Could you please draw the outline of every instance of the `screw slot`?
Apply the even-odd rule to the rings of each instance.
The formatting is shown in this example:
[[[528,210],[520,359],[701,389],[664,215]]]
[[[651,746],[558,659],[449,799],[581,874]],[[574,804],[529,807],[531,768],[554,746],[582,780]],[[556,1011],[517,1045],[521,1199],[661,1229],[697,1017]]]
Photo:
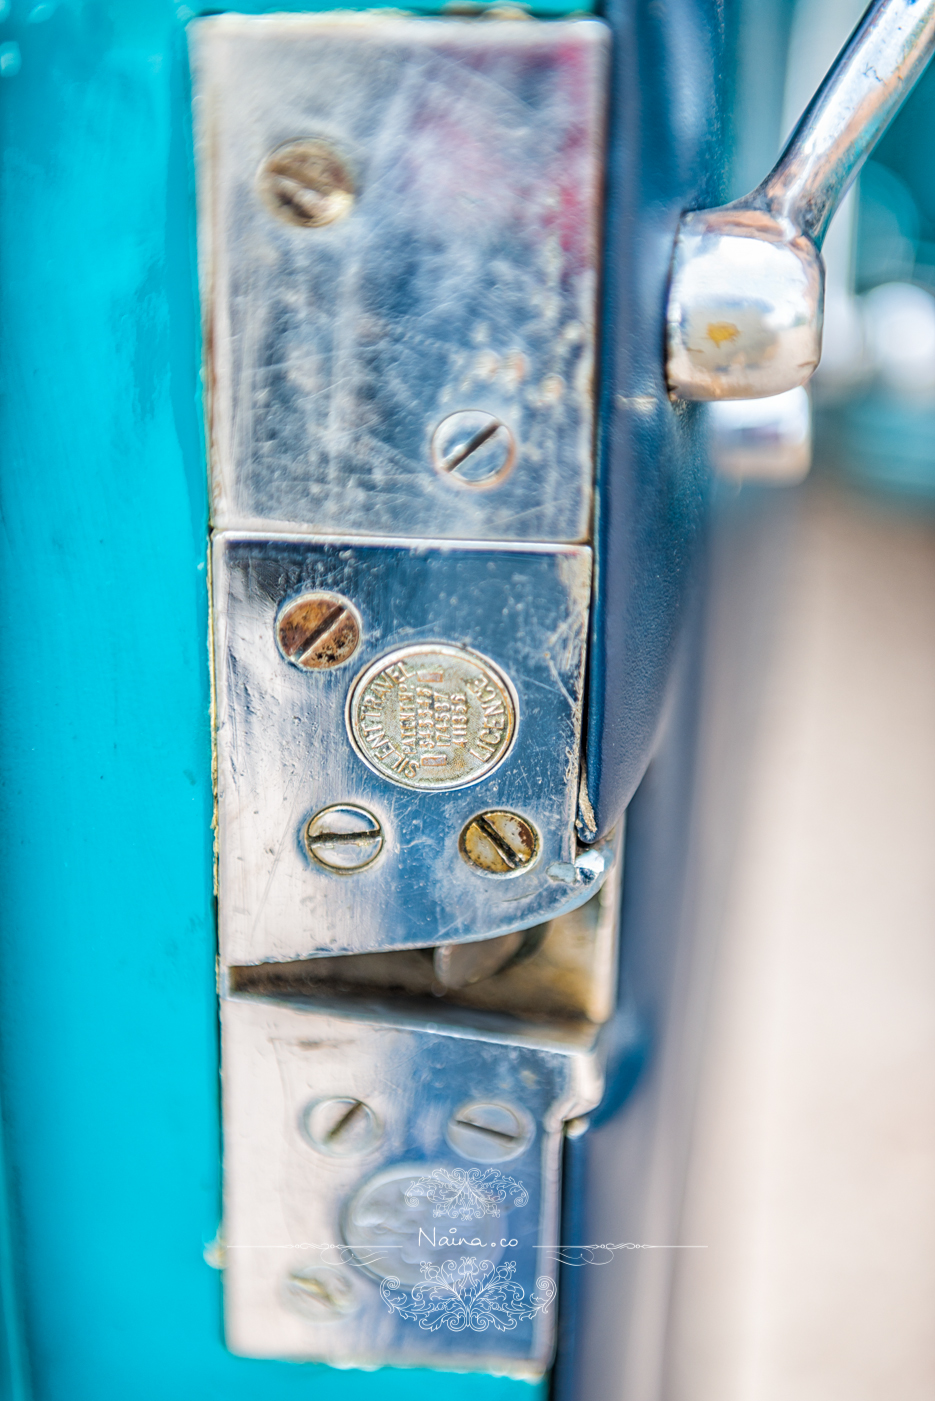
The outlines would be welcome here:
[[[272,213],[283,221],[305,228],[323,227],[345,217],[353,205],[356,193],[353,180],[344,159],[326,142],[315,140],[299,140],[284,144],[270,153],[261,166],[256,179],[259,193]]]
[[[317,591],[291,601],[283,607],[276,621],[276,637],[279,648],[285,658],[300,669],[326,669],[342,664],[354,654],[360,642],[361,628],[357,613],[348,600],[339,595],[324,591]]]
[[[535,1132],[530,1118],[523,1111],[503,1103],[489,1102],[473,1102],[464,1106],[453,1115],[446,1129],[446,1136],[450,1145],[462,1156],[474,1161],[490,1163],[509,1159],[520,1155],[529,1145]]]
[[[342,804],[331,806],[320,811],[311,818],[306,827],[305,838],[307,849],[316,862],[334,872],[350,873],[364,869],[376,860],[382,850],[384,839],[381,825],[371,813],[360,807]]]
[[[381,1131],[375,1115],[366,1104],[354,1097],[346,1096],[316,1101],[307,1107],[302,1117],[301,1126],[305,1137],[318,1150],[331,1156],[351,1156],[365,1153],[377,1140]]]
[[[433,434],[431,448],[434,466],[440,473],[461,486],[473,489],[486,489],[498,484],[507,476],[515,462],[515,443],[510,428],[494,415],[480,410],[462,410],[446,417],[438,426]]]
[[[517,875],[528,869],[537,859],[539,852],[539,837],[533,825],[517,814],[506,810],[490,810],[478,814],[467,823],[459,837],[459,851],[466,862],[487,874],[503,877]]]

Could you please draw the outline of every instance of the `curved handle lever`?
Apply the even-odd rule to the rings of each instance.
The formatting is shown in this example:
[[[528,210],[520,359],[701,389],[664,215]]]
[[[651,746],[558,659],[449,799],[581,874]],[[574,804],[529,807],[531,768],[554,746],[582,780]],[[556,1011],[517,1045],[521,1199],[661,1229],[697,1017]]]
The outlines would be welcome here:
[[[820,359],[824,270],[819,250],[831,217],[862,164],[906,97],[935,50],[935,0],[874,0],[804,114],[772,173],[750,195],[721,208],[685,214],[678,230],[668,304],[668,382],[672,397],[693,400],[756,398],[779,393],[806,382]]]

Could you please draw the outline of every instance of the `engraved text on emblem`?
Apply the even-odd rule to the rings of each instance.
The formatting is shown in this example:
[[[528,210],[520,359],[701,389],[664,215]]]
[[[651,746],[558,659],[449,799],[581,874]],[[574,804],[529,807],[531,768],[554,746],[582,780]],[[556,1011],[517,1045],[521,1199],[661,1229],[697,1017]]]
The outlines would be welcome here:
[[[391,781],[413,788],[454,788],[477,781],[500,763],[511,747],[516,725],[516,708],[511,686],[491,662],[475,653],[442,644],[424,644],[401,649],[375,662],[356,683],[349,703],[349,723],[355,746],[368,764]]]

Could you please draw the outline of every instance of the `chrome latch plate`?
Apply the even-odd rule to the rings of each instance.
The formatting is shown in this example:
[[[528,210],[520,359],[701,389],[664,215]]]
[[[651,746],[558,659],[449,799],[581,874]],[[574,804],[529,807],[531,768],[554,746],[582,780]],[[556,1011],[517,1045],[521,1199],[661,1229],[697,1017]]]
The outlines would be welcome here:
[[[199,166],[199,229],[210,381],[214,522],[219,527],[478,539],[585,540],[590,529],[593,464],[593,377],[608,30],[597,20],[559,22],[438,20],[345,14],[210,17],[190,25]]]
[[[591,889],[574,881],[575,819],[591,551],[583,547],[483,546],[456,549],[226,534],[215,538],[214,569],[219,819],[220,950],[226,963],[242,964],[488,937],[546,919],[587,899]],[[296,665],[284,653],[277,621],[296,598],[352,599],[357,643],[344,662],[320,668]],[[516,814],[533,834],[535,848],[528,863],[500,871],[478,867],[463,837],[476,817],[504,810]],[[378,834],[353,873],[331,865],[311,823],[337,806],[367,814]]]
[[[551,1361],[555,1334],[559,1168],[562,1122],[595,1106],[602,1087],[593,1056],[534,1037],[407,1026],[270,1001],[233,998],[224,1001],[226,1333],[231,1350],[248,1356],[323,1360],[346,1365],[424,1365],[538,1377]]]

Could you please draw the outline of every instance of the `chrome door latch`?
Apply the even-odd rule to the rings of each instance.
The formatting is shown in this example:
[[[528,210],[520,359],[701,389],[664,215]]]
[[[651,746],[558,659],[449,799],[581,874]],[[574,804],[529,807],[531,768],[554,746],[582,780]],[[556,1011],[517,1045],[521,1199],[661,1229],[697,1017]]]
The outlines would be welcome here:
[[[599,21],[442,20],[349,14],[206,18],[191,25],[212,496],[220,951],[223,1035],[227,1343],[245,1355],[455,1366],[540,1375],[554,1344],[560,1140],[564,1121],[587,1113],[599,1096],[598,1028],[611,1012],[619,832],[585,849],[577,843],[581,734],[592,568],[597,300],[608,40]]]

